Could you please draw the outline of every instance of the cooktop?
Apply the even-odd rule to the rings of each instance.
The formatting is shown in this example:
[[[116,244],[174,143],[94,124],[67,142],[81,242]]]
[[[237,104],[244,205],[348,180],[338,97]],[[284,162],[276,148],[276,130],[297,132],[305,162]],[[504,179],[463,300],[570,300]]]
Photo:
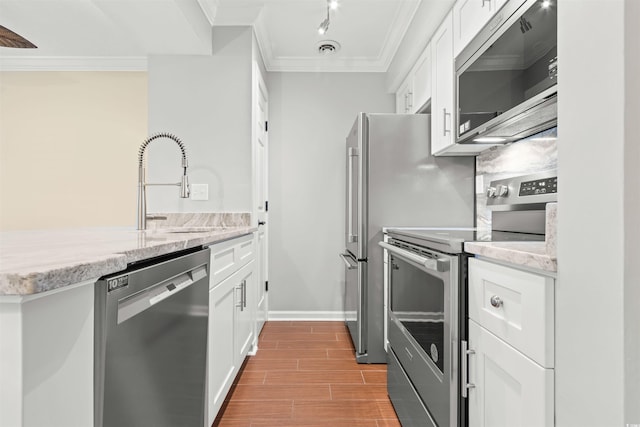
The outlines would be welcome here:
[[[391,237],[400,240],[434,249],[452,253],[460,253],[464,251],[464,242],[498,242],[521,241],[544,241],[546,236],[539,234],[535,234],[489,230],[481,230],[474,228],[439,228],[417,227],[390,227],[383,230]]]

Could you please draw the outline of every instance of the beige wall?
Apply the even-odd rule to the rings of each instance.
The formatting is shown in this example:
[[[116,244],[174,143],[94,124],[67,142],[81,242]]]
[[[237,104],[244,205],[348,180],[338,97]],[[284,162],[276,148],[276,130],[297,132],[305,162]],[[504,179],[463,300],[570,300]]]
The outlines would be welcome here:
[[[137,167],[137,148],[147,136],[147,72],[0,72],[0,230],[79,227],[86,226],[135,226]]]

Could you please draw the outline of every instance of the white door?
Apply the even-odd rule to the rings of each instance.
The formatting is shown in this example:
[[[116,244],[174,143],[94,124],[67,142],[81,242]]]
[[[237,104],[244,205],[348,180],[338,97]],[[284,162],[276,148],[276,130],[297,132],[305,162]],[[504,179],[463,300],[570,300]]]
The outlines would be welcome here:
[[[468,397],[469,407],[469,427],[552,427],[554,423],[554,369],[545,369],[470,319],[469,324],[469,349],[474,353],[469,355],[469,383],[474,385],[469,391]]]
[[[268,90],[260,69],[255,61],[253,67],[253,136],[252,140],[254,164],[253,218],[254,224],[258,226],[258,230],[256,234],[256,302],[257,306],[256,317],[256,340],[267,318],[268,306],[267,292],[268,274],[268,154]]]

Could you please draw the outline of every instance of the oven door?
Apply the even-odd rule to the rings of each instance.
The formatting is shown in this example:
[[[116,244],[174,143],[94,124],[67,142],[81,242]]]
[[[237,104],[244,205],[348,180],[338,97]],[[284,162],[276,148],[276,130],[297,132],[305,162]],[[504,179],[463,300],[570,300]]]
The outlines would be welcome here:
[[[419,254],[391,245],[385,245],[388,254],[389,304],[389,343],[432,418],[438,426],[458,426],[458,332],[459,328],[458,321],[458,257],[422,249]]]

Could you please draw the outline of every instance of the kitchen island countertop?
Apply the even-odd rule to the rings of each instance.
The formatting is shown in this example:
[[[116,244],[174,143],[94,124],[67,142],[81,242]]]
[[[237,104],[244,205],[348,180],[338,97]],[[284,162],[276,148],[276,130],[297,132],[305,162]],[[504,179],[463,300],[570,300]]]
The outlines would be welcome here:
[[[177,229],[139,231],[132,228],[93,228],[48,230],[9,231],[0,233],[0,295],[31,295],[63,287],[84,281],[98,278],[104,275],[124,270],[129,263],[146,259],[202,245],[207,245],[252,233],[256,228],[246,226],[238,227],[217,227],[203,228],[195,232],[187,227],[184,233]]]
[[[464,247],[466,252],[493,259],[506,262],[515,265],[553,273],[557,273],[557,260],[549,256],[545,242],[465,242]]]

